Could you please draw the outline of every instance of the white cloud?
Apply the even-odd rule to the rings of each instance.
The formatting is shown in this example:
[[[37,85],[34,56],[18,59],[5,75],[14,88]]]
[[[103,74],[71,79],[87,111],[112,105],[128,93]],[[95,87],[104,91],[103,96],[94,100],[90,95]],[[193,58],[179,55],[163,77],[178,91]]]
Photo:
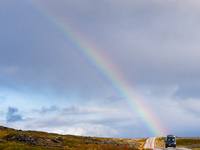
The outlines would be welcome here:
[[[103,125],[91,125],[93,124],[82,125],[80,124],[79,126],[69,127],[70,126],[63,128],[62,128],[58,130],[53,130],[53,132],[56,132],[62,134],[64,134],[79,135],[84,136],[91,136],[108,137],[113,137],[117,135],[118,135],[117,131],[113,129],[110,127]]]
[[[67,134],[78,135],[87,135],[85,130],[81,127],[72,127],[68,129],[63,133]]]

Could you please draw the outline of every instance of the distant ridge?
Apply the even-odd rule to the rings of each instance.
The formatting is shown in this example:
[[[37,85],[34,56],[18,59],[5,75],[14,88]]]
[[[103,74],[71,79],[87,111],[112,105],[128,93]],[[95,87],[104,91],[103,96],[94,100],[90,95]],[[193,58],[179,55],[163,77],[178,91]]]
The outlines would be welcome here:
[[[22,148],[35,150],[36,149],[50,149],[54,150],[58,149],[67,150],[73,150],[78,149],[82,150],[87,149],[95,149],[99,150],[101,149],[108,150],[117,149],[121,150],[126,149],[133,150],[137,150],[145,143],[146,139],[144,138],[133,138],[121,139],[113,138],[93,137],[83,136],[67,135],[63,135],[52,133],[45,132],[41,131],[34,131],[30,130],[26,131],[13,129],[8,127],[0,126],[0,149],[2,148],[6,150],[10,148],[15,149],[24,149]]]

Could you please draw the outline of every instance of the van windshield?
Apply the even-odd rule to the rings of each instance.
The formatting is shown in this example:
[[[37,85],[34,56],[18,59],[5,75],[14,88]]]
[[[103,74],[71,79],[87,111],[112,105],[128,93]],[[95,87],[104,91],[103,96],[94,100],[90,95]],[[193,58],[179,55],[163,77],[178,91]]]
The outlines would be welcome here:
[[[170,137],[169,136],[168,141],[170,141],[174,142],[175,141],[175,137]]]

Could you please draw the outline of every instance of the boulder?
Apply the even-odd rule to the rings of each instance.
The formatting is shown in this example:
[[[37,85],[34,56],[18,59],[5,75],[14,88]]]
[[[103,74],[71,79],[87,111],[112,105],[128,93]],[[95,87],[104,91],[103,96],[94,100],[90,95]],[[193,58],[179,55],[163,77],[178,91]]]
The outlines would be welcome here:
[[[62,137],[56,137],[56,140],[63,141],[65,139]]]
[[[0,138],[0,143],[3,142],[4,142],[6,141]]]

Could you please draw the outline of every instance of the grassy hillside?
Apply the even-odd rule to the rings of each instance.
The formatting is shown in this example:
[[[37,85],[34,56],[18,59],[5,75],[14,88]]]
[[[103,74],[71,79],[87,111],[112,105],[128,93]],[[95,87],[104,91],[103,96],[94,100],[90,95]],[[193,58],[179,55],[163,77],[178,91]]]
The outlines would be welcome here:
[[[192,149],[196,149],[200,150],[200,137],[177,137],[176,139],[176,143],[177,147],[181,148],[182,147]],[[166,137],[158,137],[160,138],[156,138],[156,147],[164,147],[165,143],[164,140],[166,140]]]
[[[164,147],[165,146],[164,139],[165,141],[166,137],[157,137],[155,140],[155,145],[156,149],[158,147]]]
[[[10,128],[0,126],[0,150],[54,150],[106,150],[127,150],[127,145],[129,150],[138,150],[144,143],[146,139],[136,139],[134,138],[128,139],[104,138],[100,137],[88,137],[84,136],[64,135],[44,132],[32,131],[27,131],[17,130]]]

